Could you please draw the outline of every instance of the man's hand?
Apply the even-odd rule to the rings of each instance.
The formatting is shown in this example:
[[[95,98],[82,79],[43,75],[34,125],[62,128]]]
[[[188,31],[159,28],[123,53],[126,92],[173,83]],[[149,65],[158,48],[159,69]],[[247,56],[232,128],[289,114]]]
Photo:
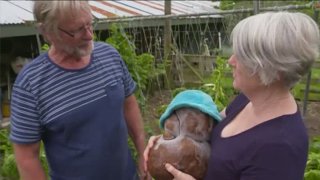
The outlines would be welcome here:
[[[139,157],[138,155],[138,167],[139,179],[142,180],[151,180],[151,177],[149,173],[145,170],[144,169],[144,158],[141,154]]]

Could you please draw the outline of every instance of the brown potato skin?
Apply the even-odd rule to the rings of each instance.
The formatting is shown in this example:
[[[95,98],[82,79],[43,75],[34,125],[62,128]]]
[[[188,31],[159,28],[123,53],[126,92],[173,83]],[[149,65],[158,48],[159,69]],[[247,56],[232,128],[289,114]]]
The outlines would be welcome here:
[[[197,179],[203,179],[207,170],[209,155],[210,157],[210,146],[208,142],[213,125],[213,121],[212,118],[196,109],[190,108],[182,108],[177,110],[165,121],[163,134],[156,143],[150,150],[148,162],[148,169],[152,177],[158,180],[166,180],[173,179],[173,177],[164,167],[165,163],[170,163],[178,169],[192,176]]]

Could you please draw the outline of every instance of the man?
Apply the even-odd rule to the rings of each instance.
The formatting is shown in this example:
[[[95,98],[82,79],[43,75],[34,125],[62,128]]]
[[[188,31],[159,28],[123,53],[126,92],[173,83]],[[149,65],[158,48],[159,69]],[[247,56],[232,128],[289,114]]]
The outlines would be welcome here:
[[[93,19],[88,1],[35,1],[34,8],[34,15],[40,32],[50,45],[49,51],[36,58],[21,71],[14,84],[12,98],[11,131],[10,138],[14,144],[15,156],[21,178],[25,180],[46,179],[46,175],[41,167],[39,156],[40,142],[43,141],[50,169],[50,176],[52,180],[72,180],[133,179],[137,178],[136,168],[127,145],[127,133],[132,138],[138,153],[139,172],[142,179],[145,173],[142,171],[144,143],[145,137],[139,108],[134,93],[136,86],[118,52],[112,47],[107,44],[93,42]]]

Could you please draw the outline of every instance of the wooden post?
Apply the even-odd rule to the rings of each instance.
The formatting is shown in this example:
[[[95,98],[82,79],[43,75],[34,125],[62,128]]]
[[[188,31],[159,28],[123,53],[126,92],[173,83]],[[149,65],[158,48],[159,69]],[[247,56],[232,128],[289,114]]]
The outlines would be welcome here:
[[[308,97],[310,89],[310,87],[312,71],[311,68],[307,75],[307,79],[304,93],[303,104],[303,117],[306,118],[307,107],[308,99],[310,97]],[[314,2],[314,14],[313,19],[316,21],[314,22],[318,22],[319,11],[320,9],[320,1],[316,2]]]
[[[172,35],[171,28],[171,17],[166,17],[164,20],[164,60],[169,61],[171,61],[170,62],[166,68],[167,76],[166,75],[165,86],[166,88],[171,89],[174,83],[173,80],[174,72],[176,71],[175,66],[175,61],[171,56],[171,33]],[[171,15],[171,0],[165,0],[165,10],[164,14],[167,15]]]
[[[254,14],[258,14],[260,11],[260,0],[253,0],[253,4]]]
[[[171,18],[169,17],[167,18],[165,18],[164,35],[164,55],[165,59],[170,59],[171,51]],[[171,13],[171,0],[165,0],[165,15],[170,15]]]

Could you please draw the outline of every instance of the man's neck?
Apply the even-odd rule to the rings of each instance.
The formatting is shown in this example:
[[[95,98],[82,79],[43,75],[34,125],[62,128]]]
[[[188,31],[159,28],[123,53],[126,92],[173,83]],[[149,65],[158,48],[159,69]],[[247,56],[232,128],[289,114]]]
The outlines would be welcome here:
[[[56,64],[61,67],[69,69],[77,69],[82,68],[88,65],[90,61],[90,55],[85,56],[81,57],[78,57],[67,54],[66,52],[60,51],[53,47],[52,46],[49,50],[48,54],[51,60]]]

